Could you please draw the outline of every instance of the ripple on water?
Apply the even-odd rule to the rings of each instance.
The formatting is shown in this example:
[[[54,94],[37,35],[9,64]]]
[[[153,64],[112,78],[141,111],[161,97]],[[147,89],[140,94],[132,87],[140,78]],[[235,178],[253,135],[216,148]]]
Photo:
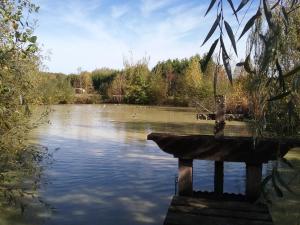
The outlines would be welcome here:
[[[54,163],[45,169],[45,178],[49,183],[40,189],[41,195],[56,209],[55,213],[49,214],[44,223],[53,225],[60,224],[101,224],[105,225],[116,224],[128,225],[143,224],[162,224],[167,209],[175,189],[174,183],[177,172],[177,160],[162,151],[153,143],[146,140],[147,133],[155,132],[194,133],[212,133],[213,123],[203,123],[195,120],[195,114],[192,109],[161,107],[147,107],[103,105],[96,105],[78,106],[71,105],[67,106],[55,106],[55,111],[50,115],[51,125],[46,125],[39,128],[34,137],[41,144],[48,146],[50,151],[59,148],[54,154]],[[195,161],[194,174],[195,188],[202,190],[213,190],[213,163],[206,161]],[[225,164],[225,191],[240,193],[245,174],[241,165],[229,165]],[[247,130],[244,125],[239,126],[231,126],[224,132],[231,135],[238,134],[247,134]]]

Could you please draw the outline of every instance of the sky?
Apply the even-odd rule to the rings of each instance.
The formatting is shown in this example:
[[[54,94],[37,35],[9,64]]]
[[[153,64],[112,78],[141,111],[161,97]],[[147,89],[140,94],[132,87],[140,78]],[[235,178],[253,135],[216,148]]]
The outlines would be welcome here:
[[[45,70],[52,72],[75,73],[86,70],[91,71],[98,68],[106,67],[118,69],[122,69],[124,59],[138,60],[144,57],[149,58],[149,68],[153,67],[157,62],[169,59],[184,58],[197,54],[203,55],[209,48],[218,33],[208,43],[200,47],[216,17],[216,8],[212,9],[210,13],[205,17],[204,16],[210,1],[190,0],[92,0],[35,0],[40,7],[40,11],[35,17],[38,21],[36,31],[38,42],[42,49],[42,54],[49,60],[44,60]],[[224,40],[230,51],[233,61],[244,57],[245,47],[245,38],[238,41],[239,57],[234,56],[229,39]],[[238,24],[232,15],[229,6],[225,4],[226,19],[234,31],[238,29]],[[248,15],[251,16],[251,10]]]

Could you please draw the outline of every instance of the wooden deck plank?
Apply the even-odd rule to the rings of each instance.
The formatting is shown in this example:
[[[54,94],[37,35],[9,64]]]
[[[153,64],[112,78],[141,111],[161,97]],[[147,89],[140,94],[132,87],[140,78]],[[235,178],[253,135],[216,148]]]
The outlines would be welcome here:
[[[169,208],[169,212],[187,213],[189,214],[198,215],[209,216],[222,217],[227,217],[241,219],[253,220],[268,221],[273,221],[268,213],[264,213],[241,211],[234,211],[230,209],[216,209],[208,208],[204,207],[204,208],[199,207],[185,206],[177,206],[171,205]]]
[[[167,217],[164,223],[164,225],[273,225],[273,223],[268,221],[257,221],[240,219],[228,218],[221,218],[212,216],[192,215],[193,214],[178,213],[170,212]]]
[[[255,212],[266,213],[268,212],[268,208],[264,205],[260,204],[253,204],[249,202],[239,201],[223,201],[201,198],[195,198],[179,196],[174,196],[172,200],[171,205],[182,205],[196,207],[204,208],[204,207],[208,208],[217,209],[229,209],[235,211],[240,211]]]
[[[201,198],[195,198],[179,196],[174,196],[170,206],[165,220],[164,225],[229,225],[273,225],[272,219],[266,206],[261,204],[257,205],[248,202],[236,201],[226,201],[216,200]]]

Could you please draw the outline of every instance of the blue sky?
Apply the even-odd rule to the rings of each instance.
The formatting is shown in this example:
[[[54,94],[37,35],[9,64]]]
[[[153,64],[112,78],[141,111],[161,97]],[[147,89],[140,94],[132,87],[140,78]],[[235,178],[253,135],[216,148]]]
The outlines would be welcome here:
[[[150,57],[149,67],[153,66],[159,61],[171,58],[180,58],[189,57],[197,53],[201,55],[209,49],[210,43],[200,47],[216,16],[216,11],[212,10],[205,18],[204,14],[210,1],[188,0],[129,0],[125,1],[119,0],[35,0],[40,7],[40,12],[35,16],[38,20],[37,34],[39,43],[42,47],[44,56],[49,56],[50,60],[43,61],[48,71],[55,72],[74,73],[79,68],[90,71],[100,67],[122,68],[124,57],[136,60],[145,56]],[[231,15],[229,8],[226,5],[227,18],[234,31],[237,27],[237,23]],[[241,53],[239,57],[244,57],[245,40],[241,40],[238,45]],[[225,41],[230,47],[229,41]]]

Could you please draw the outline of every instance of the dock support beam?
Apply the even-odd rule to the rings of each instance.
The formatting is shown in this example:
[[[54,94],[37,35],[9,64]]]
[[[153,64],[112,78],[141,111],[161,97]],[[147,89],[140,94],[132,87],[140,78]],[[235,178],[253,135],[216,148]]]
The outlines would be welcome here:
[[[214,134],[216,139],[221,139],[224,137],[225,119],[226,106],[225,103],[225,97],[222,95],[217,95],[216,97],[215,95],[216,111],[216,117],[214,130]],[[220,161],[215,161],[214,174],[214,193],[218,195],[222,195],[223,194],[224,174],[224,162]]]
[[[192,196],[193,194],[193,160],[191,159],[183,159],[179,158],[178,161],[179,170],[178,173],[178,188],[179,196]]]
[[[262,171],[262,164],[252,164],[246,163],[246,196],[248,200],[254,201],[258,199],[260,195],[261,191],[261,187]]]
[[[219,195],[223,194],[224,175],[224,164],[223,162],[215,161],[214,176],[214,194],[215,192],[218,196]]]

